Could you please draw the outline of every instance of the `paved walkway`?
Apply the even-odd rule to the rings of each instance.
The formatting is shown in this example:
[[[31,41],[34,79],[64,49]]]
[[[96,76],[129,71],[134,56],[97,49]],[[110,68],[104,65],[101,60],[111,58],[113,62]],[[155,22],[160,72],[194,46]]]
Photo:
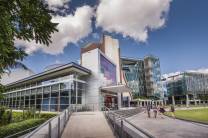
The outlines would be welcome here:
[[[168,118],[170,117],[162,116],[164,117],[162,120],[161,116],[156,119],[154,118],[148,118],[146,113],[142,113],[138,114],[127,119],[133,123],[140,128],[141,128],[148,132],[157,138],[208,138],[208,125],[202,125],[197,123],[193,123],[176,119]]]
[[[67,124],[65,129],[62,135],[62,138],[115,138],[112,131],[107,122],[102,112],[76,112],[78,113],[73,113],[68,123]]]

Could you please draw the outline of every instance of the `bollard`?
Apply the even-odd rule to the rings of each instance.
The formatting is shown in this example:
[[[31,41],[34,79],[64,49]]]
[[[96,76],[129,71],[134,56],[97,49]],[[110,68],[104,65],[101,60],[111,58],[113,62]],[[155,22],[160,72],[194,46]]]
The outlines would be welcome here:
[[[67,120],[66,111],[65,109],[64,116],[64,127],[65,127]]]
[[[60,116],[58,116],[58,138],[60,138]]]
[[[123,138],[123,119],[121,119],[121,138]]]
[[[49,123],[48,134],[48,138],[51,138],[51,121],[49,121]]]
[[[114,132],[115,134],[115,132],[116,127],[115,129],[116,125],[115,115],[113,113],[113,124]]]
[[[67,109],[67,116],[68,114],[67,122],[69,119],[69,109]]]

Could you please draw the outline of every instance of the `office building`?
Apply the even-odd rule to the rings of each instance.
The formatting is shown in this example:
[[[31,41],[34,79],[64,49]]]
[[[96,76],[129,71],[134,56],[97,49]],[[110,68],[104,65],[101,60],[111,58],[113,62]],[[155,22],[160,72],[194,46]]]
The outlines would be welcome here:
[[[151,55],[149,56],[144,57],[144,59],[128,58],[124,57],[120,59],[122,59],[122,68],[124,75],[125,81],[126,79],[126,83],[131,89],[132,87],[133,94],[135,97],[139,96],[143,96],[154,99],[162,99],[164,96],[164,92],[162,88],[161,77],[160,69],[160,65],[159,58]]]
[[[166,83],[167,91],[169,98],[169,100],[171,100],[173,104],[186,104],[188,107],[190,103],[194,104],[201,103],[207,103],[208,99],[208,74],[206,73],[194,72],[190,72],[186,71],[188,72],[183,72],[176,75],[170,76],[166,79]]]

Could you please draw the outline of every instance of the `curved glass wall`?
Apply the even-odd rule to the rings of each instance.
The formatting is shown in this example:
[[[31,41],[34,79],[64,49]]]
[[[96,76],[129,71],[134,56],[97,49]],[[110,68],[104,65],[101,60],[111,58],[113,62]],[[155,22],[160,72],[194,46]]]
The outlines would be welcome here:
[[[85,104],[83,103],[83,99],[85,94],[85,90],[86,84],[84,81],[75,80],[71,80],[69,81],[64,81],[49,83],[46,85],[37,86],[29,87],[25,89],[19,90],[9,93],[5,93],[5,97],[6,97],[3,102],[3,105],[16,109],[31,108],[35,108],[39,110],[46,111],[61,111],[67,108],[69,105],[74,104]]]
[[[135,96],[143,96],[145,95],[145,91],[144,72],[143,67],[144,69],[143,62],[141,61],[135,61],[137,62],[129,63],[124,63],[122,64],[122,68],[124,72],[124,76],[127,82],[128,87],[130,87],[132,89],[134,97]]]

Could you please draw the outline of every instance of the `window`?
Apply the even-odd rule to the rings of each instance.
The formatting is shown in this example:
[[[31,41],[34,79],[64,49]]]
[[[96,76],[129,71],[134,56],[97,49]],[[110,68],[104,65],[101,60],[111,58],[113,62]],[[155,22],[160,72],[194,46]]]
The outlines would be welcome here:
[[[58,91],[59,89],[59,84],[54,84],[56,85],[52,85],[51,88],[52,91]]]

